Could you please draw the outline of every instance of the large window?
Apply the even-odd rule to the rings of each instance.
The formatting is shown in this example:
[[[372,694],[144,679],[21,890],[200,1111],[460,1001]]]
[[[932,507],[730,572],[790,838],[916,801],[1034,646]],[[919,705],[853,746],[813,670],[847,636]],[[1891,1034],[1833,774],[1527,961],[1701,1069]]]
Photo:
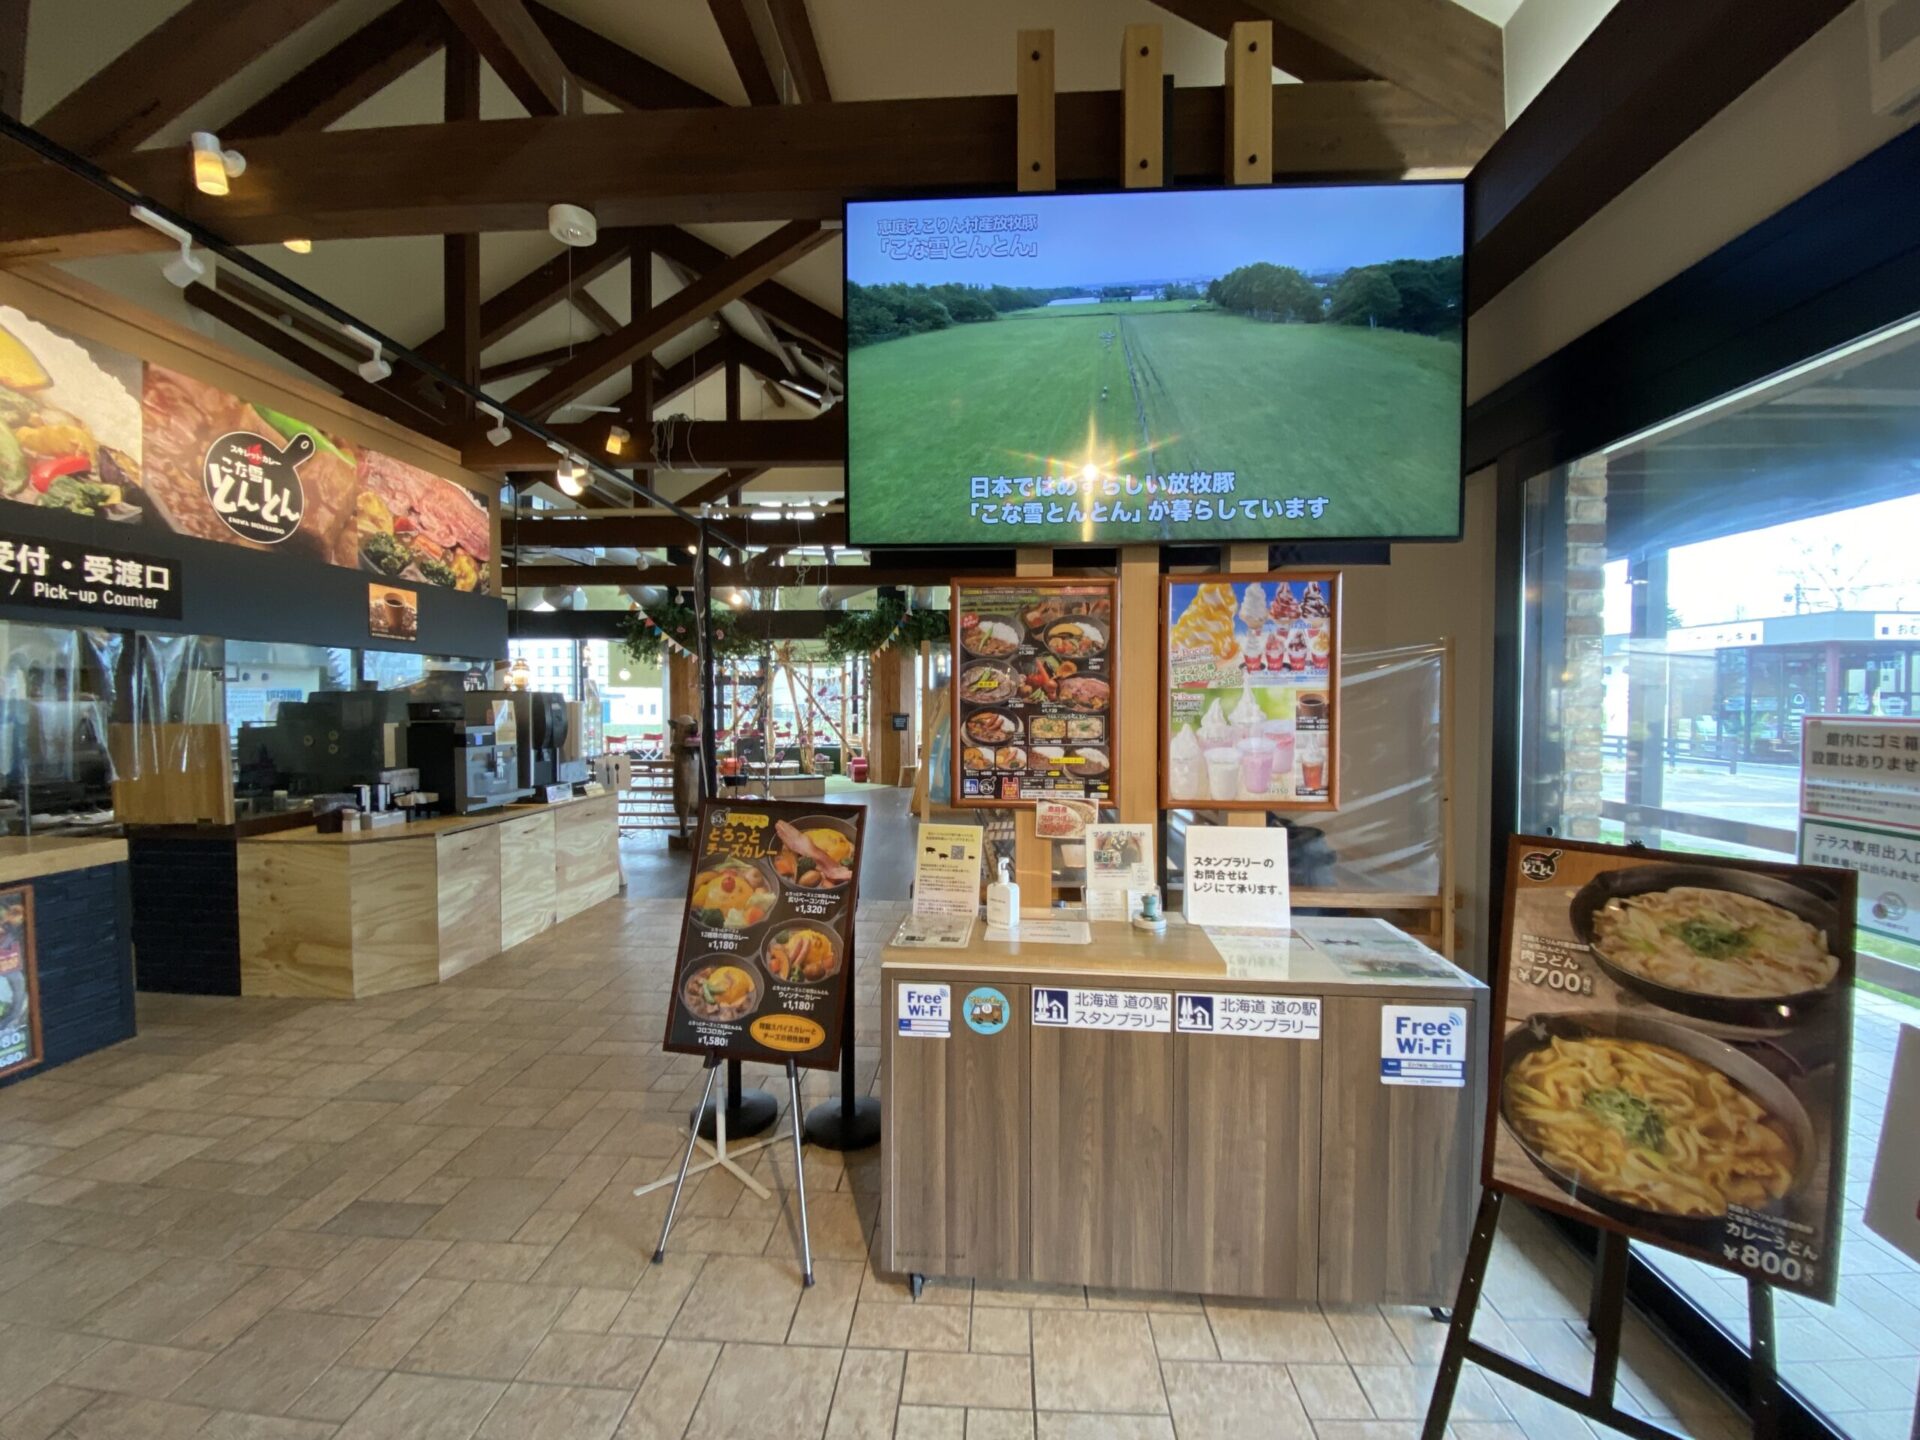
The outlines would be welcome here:
[[[1920,319],[1895,326],[1791,373],[1530,480],[1525,488],[1519,818],[1524,831],[1729,856],[1795,858],[1803,728],[1812,715],[1920,716]],[[1858,1223],[1887,1092],[1888,1058],[1902,1024],[1920,1024],[1920,948],[1883,929],[1861,929],[1849,1140],[1848,1217],[1837,1308],[1779,1299],[1782,1376],[1841,1431],[1864,1440],[1907,1436],[1920,1364],[1920,1271]],[[1654,1249],[1642,1256],[1686,1298],[1744,1344],[1747,1292],[1738,1279]]]

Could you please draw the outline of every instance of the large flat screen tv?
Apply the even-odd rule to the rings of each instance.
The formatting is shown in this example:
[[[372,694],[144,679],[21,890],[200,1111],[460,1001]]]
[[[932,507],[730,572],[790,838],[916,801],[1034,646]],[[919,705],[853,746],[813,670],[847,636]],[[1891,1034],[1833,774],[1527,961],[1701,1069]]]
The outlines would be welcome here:
[[[845,232],[849,539],[855,545],[1095,544],[1458,537],[1461,515],[1463,187],[1437,182],[850,202]]]

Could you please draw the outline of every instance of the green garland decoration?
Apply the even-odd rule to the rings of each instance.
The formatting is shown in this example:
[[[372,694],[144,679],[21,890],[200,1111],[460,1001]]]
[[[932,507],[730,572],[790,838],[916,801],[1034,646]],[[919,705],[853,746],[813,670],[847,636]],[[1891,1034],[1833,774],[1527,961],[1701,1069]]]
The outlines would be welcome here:
[[[946,645],[949,635],[948,614],[941,610],[911,610],[900,600],[880,599],[872,610],[847,612],[832,619],[822,632],[821,641],[828,661],[838,662],[852,657],[872,654],[896,644],[917,648],[923,641],[937,645]]]
[[[672,599],[639,609],[628,616],[620,644],[636,664],[658,665],[670,650],[694,659],[698,655],[697,614],[691,606]],[[759,654],[768,642],[765,636],[753,633],[732,610],[717,605],[710,607],[715,651],[718,658],[740,658]]]

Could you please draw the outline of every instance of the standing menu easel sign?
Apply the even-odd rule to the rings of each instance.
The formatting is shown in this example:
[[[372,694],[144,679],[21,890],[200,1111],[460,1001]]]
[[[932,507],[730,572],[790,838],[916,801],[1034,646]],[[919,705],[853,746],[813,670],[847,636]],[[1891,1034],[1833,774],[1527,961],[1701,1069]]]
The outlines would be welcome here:
[[[1494,1010],[1500,1021],[1483,1169],[1486,1186],[1767,1284],[1819,1299],[1833,1298],[1840,1233],[1854,957],[1854,876],[1845,871],[1515,837],[1510,843],[1506,920]]]
[[[840,1038],[853,959],[859,861],[863,850],[864,808],[785,802],[709,800],[703,804],[663,1048],[673,1052],[830,1069],[840,1064]]]
[[[956,721],[954,803],[958,806],[1018,806],[1051,796],[1076,797],[1112,804],[1118,751],[1114,633],[1116,585],[1112,580],[954,580],[952,594]]]

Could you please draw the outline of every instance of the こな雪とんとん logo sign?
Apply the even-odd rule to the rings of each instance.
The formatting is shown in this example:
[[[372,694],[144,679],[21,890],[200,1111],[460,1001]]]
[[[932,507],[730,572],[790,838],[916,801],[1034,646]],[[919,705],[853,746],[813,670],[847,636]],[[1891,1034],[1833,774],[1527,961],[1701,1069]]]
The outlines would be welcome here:
[[[209,500],[220,520],[239,538],[270,545],[285,541],[298,531],[304,515],[305,496],[297,468],[314,454],[315,444],[311,434],[297,434],[284,448],[265,436],[247,430],[223,434],[206,449],[202,480]]]

